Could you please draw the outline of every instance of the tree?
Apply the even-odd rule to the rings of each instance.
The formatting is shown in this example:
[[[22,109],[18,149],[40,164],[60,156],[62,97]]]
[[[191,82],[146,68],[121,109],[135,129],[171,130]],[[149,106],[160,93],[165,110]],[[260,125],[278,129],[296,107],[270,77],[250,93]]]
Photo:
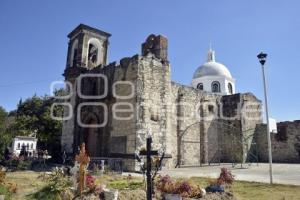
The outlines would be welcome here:
[[[38,140],[38,148],[43,150],[47,149],[53,157],[60,157],[60,139],[62,127],[62,122],[51,118],[51,105],[55,102],[55,98],[47,95],[41,97],[34,95],[33,97],[29,98],[24,101],[20,101],[18,105],[17,110],[13,112],[15,116],[15,120],[11,126],[11,132],[13,132],[15,136],[18,135],[28,135],[36,131]],[[56,116],[63,116],[63,108],[55,106],[53,110]],[[62,90],[57,90],[55,94],[62,94]]]
[[[6,149],[10,144],[11,140],[11,136],[8,132],[7,134],[8,118],[8,114],[3,107],[0,106],[0,159],[1,161],[4,157],[4,153]]]
[[[4,131],[5,127],[6,120],[7,116],[7,113],[4,108],[0,106],[0,133],[2,133]]]

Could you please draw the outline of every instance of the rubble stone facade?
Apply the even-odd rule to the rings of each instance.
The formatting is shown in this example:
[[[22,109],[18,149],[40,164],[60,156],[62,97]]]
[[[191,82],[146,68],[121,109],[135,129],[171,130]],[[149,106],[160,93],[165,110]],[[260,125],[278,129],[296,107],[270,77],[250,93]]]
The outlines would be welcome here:
[[[65,116],[72,114],[69,119],[64,121],[62,139],[61,138],[62,149],[71,154],[76,153],[79,145],[85,141],[90,157],[113,158],[119,158],[123,160],[125,170],[139,170],[133,154],[145,147],[147,134],[150,129],[153,140],[153,149],[163,148],[169,157],[165,163],[165,167],[188,166],[196,166],[216,162],[246,162],[256,156],[253,146],[254,142],[253,138],[260,137],[258,124],[262,124],[261,113],[261,102],[252,93],[241,93],[230,95],[224,95],[197,90],[192,87],[176,83],[171,81],[171,68],[168,58],[168,40],[163,36],[150,35],[142,45],[142,54],[124,58],[117,62],[106,64],[109,34],[85,25],[79,25],[71,34],[67,64],[64,74],[66,80],[69,84],[73,95],[65,101],[73,108],[65,110]],[[87,43],[92,36],[102,41],[100,50]],[[75,55],[72,46],[78,35],[81,39]],[[71,66],[72,55],[83,59]],[[257,148],[263,148],[264,144],[257,141]],[[296,134],[287,138],[288,142],[296,138]],[[260,158],[264,159],[265,154],[260,154]],[[79,49],[86,46],[85,50]]]
[[[300,121],[296,120],[291,122],[289,121],[277,123],[277,127],[278,133],[271,135],[272,153],[273,158],[273,162],[288,163],[300,163]],[[267,132],[267,128],[265,124],[260,124],[262,125],[258,125],[254,139],[258,146],[257,148],[258,150],[259,160],[262,162],[268,162],[268,151],[267,136],[265,133]]]

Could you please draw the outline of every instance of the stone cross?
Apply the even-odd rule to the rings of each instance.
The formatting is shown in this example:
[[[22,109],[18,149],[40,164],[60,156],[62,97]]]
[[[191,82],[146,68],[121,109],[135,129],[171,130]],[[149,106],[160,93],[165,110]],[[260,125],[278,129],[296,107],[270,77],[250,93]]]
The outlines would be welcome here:
[[[76,154],[75,160],[80,164],[79,173],[79,178],[78,182],[79,182],[77,190],[80,195],[81,195],[84,189],[85,181],[86,166],[88,165],[90,161],[90,157],[86,154],[85,143],[82,143],[79,154],[77,156]]]

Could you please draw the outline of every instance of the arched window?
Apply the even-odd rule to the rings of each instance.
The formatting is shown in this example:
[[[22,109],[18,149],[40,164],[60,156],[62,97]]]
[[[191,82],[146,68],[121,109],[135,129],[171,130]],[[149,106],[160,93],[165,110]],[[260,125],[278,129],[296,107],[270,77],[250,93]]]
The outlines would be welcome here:
[[[77,39],[73,42],[71,52],[71,59],[70,63],[72,67],[77,66],[78,60],[79,59],[78,56],[78,39]]]
[[[229,94],[233,94],[233,88],[231,83],[228,83],[228,90]]]
[[[200,83],[197,85],[197,89],[202,90],[203,90],[203,85],[204,84]]]
[[[96,64],[97,62],[98,49],[97,48],[95,45],[91,43],[90,45],[89,43],[88,58],[89,62],[93,64]]]
[[[18,147],[16,148],[20,149],[21,147],[20,148],[20,143],[18,143]]]
[[[213,81],[211,86],[212,88],[212,92],[218,93],[221,92],[220,89],[220,83],[218,81],[214,81],[214,83]]]
[[[101,55],[102,44],[99,39],[93,38],[91,38],[88,43],[87,62],[88,67],[95,67],[102,63]]]

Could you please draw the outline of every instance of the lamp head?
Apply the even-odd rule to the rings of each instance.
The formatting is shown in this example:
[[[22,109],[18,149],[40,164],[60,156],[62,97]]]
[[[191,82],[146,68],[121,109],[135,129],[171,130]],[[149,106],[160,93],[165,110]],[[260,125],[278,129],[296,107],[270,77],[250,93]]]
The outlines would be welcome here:
[[[266,61],[267,55],[266,53],[261,52],[261,53],[257,55],[257,59],[258,58],[260,63],[262,64],[260,65],[264,65]]]

